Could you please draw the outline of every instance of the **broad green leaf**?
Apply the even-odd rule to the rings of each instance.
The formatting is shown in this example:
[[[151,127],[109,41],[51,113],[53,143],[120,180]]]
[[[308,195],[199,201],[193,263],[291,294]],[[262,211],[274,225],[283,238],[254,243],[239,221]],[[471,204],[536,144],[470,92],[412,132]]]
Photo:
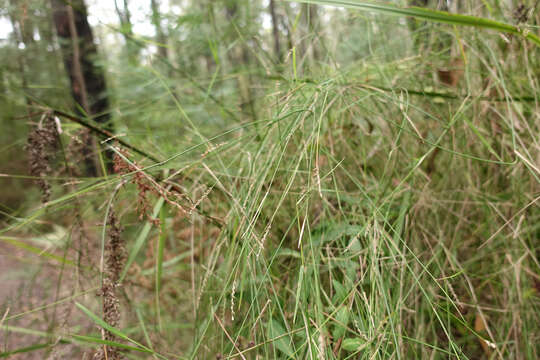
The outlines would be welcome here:
[[[343,337],[346,333],[347,327],[349,321],[350,313],[349,309],[347,307],[343,306],[337,311],[335,315],[336,323],[332,334],[334,339],[338,339]]]
[[[340,283],[336,280],[332,280],[333,288],[335,292],[334,296],[333,301],[336,306],[343,302],[348,293],[347,289]]]
[[[359,338],[348,338],[342,341],[342,348],[347,351],[352,352],[360,351],[361,350],[367,346],[367,343],[363,340]]]
[[[291,346],[291,338],[286,330],[278,321],[274,319],[270,319],[269,323],[267,324],[268,336],[271,341],[273,340],[273,345],[280,351],[286,355],[290,358],[294,358],[294,352]]]

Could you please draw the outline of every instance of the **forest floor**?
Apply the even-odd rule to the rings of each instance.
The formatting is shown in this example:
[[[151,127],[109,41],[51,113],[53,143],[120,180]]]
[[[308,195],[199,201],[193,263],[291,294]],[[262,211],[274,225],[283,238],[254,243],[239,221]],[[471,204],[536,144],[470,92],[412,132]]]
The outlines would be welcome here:
[[[52,264],[44,264],[40,261],[32,262],[25,250],[0,241],[0,307],[0,324],[2,325],[0,339],[0,353],[10,359],[31,360],[81,358],[80,347],[74,345],[50,334],[51,329],[60,329],[75,325],[88,327],[88,320],[75,313],[73,301],[64,301],[72,296],[74,284],[70,281],[60,281],[59,267]],[[29,348],[43,346],[44,350],[28,351],[23,351]],[[18,353],[8,354],[16,348]],[[66,271],[64,278],[71,275]],[[49,346],[55,343],[62,346]]]

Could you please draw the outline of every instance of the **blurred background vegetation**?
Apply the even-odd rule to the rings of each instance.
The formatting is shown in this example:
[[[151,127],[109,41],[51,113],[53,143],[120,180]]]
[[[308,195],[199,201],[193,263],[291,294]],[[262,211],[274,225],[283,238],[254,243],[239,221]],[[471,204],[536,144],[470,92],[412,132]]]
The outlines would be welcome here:
[[[240,0],[1,0],[0,21],[0,280],[0,357],[19,359],[416,359],[538,359],[540,355],[540,137],[540,5],[538,1],[462,1],[402,0],[393,2]]]

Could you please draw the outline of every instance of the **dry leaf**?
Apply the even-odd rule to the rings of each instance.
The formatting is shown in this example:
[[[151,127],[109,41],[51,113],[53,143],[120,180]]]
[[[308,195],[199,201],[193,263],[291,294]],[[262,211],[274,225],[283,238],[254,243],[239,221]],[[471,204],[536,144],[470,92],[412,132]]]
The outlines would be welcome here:
[[[485,322],[485,318],[479,313],[477,313],[475,319],[474,329],[477,333],[481,334],[486,332],[486,329],[487,325]],[[487,341],[480,337],[479,336],[479,341],[487,357],[489,358],[491,354],[491,350],[489,346]]]

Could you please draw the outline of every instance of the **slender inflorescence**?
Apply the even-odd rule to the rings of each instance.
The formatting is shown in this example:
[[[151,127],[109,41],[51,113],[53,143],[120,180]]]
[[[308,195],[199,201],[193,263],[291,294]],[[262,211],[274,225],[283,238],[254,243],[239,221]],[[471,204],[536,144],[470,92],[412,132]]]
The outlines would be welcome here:
[[[103,316],[106,323],[113,327],[118,327],[120,319],[120,303],[116,293],[117,289],[119,285],[118,281],[125,261],[125,251],[124,244],[120,235],[122,230],[119,225],[112,209],[106,224],[109,226],[108,241],[105,248],[106,258],[106,263],[100,295],[103,297]],[[98,349],[94,356],[94,360],[115,360],[123,358],[118,349],[110,346],[103,346]],[[104,340],[111,341],[117,341],[116,336],[106,329],[103,328]]]
[[[58,146],[59,140],[58,131],[53,117],[51,113],[47,112],[42,117],[40,121],[29,133],[26,148],[28,154],[30,170],[30,174],[38,179],[35,180],[41,191],[42,195],[42,203],[49,201],[51,193],[51,187],[46,177],[50,175],[52,170],[50,163],[54,157],[54,152]]]

